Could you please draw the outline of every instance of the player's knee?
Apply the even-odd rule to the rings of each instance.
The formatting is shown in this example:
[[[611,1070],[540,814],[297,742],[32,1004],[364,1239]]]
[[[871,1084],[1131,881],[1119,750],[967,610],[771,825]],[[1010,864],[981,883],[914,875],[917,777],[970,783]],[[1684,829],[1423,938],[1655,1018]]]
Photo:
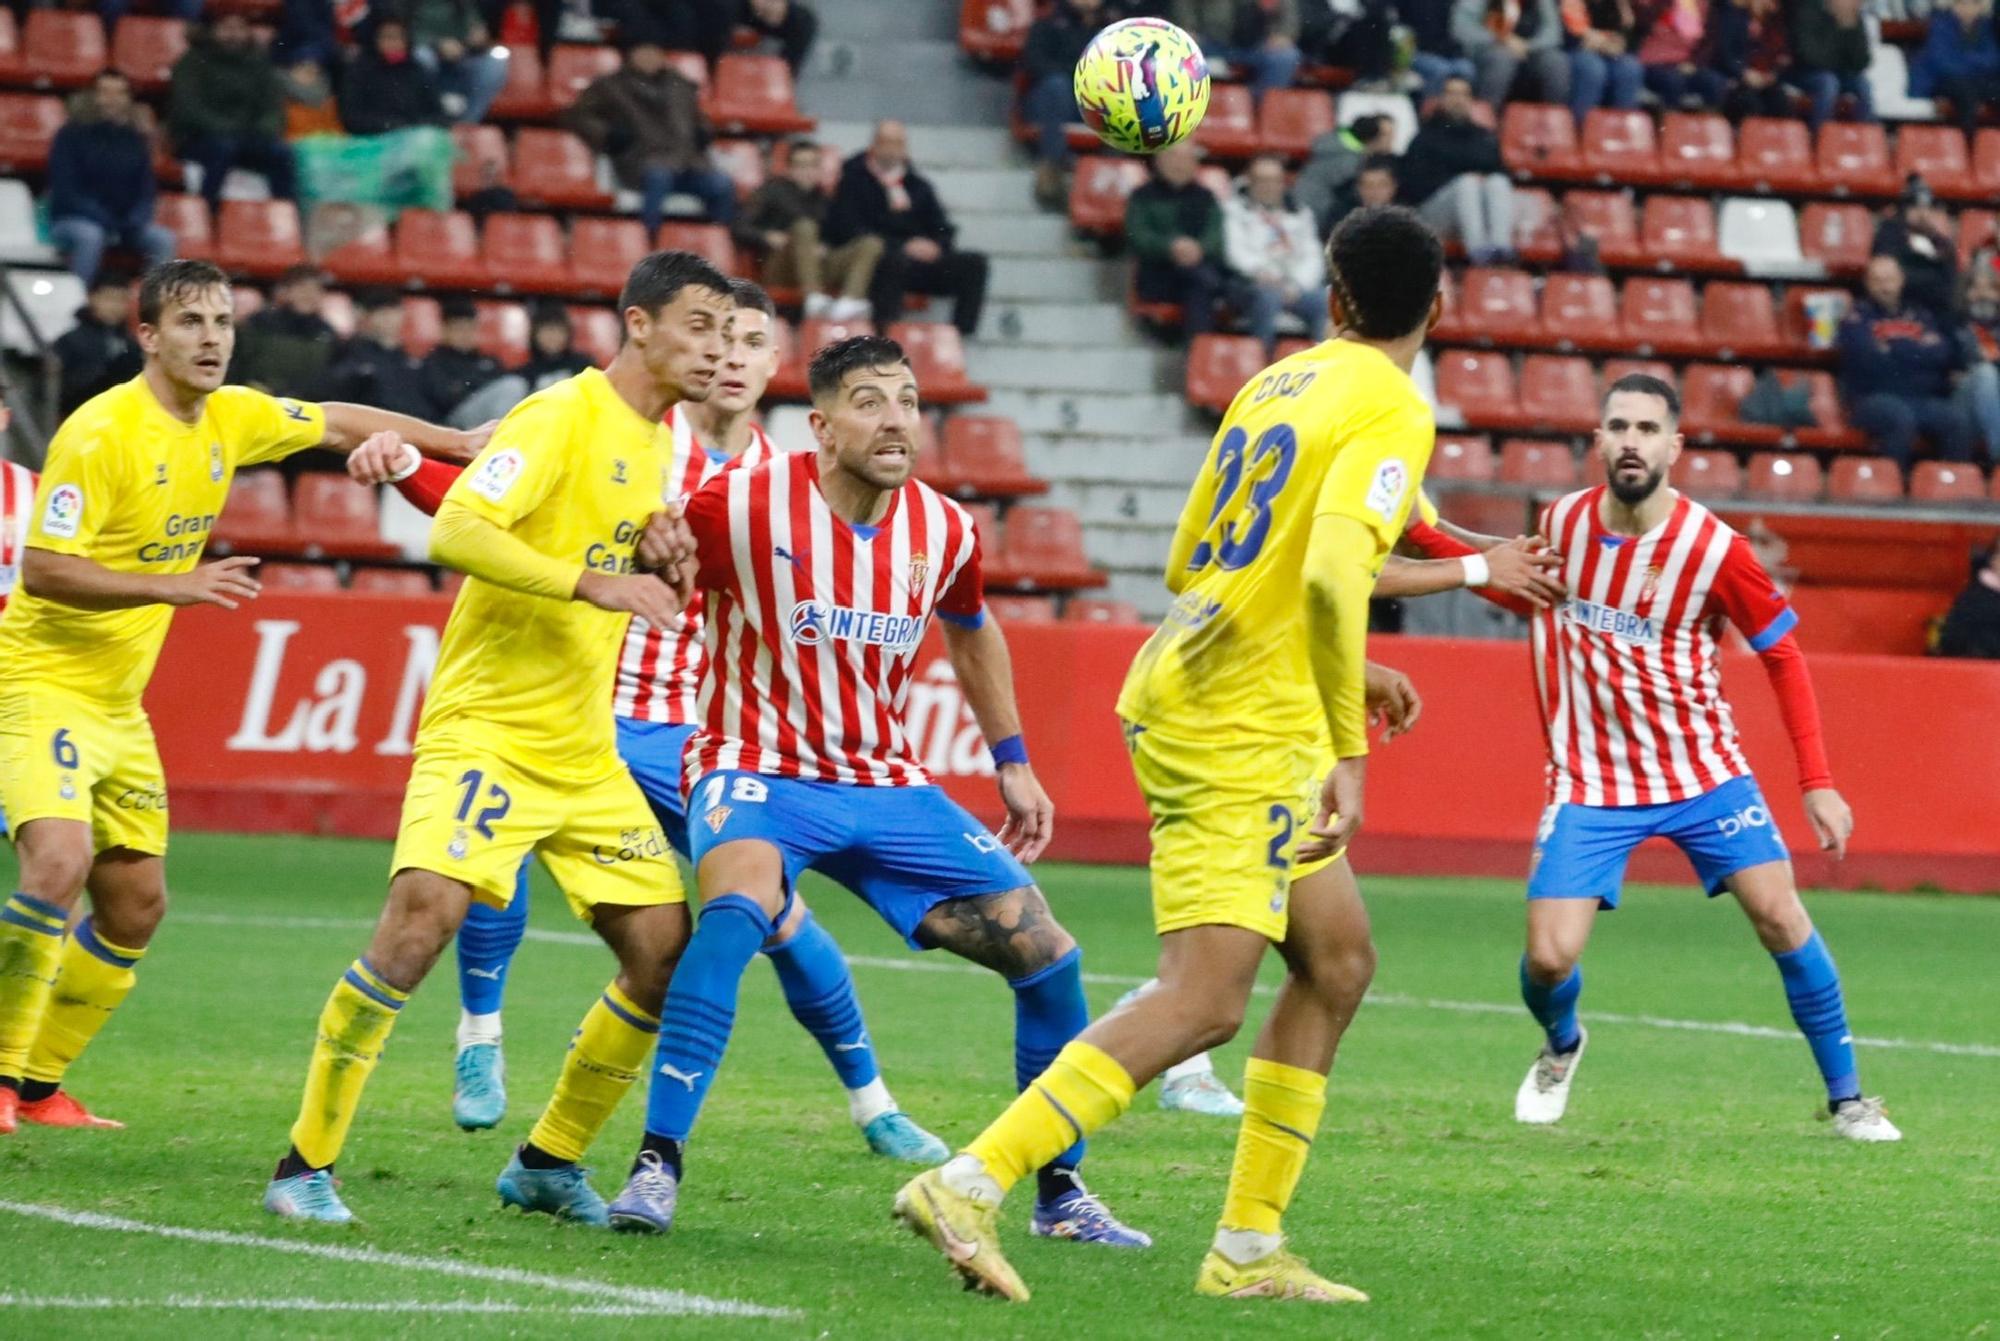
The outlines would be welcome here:
[[[376,928],[368,953],[370,965],[387,983],[405,991],[414,990],[456,932],[469,905],[469,890],[460,884],[428,872],[408,869],[398,872],[392,881],[388,905]]]
[[[1355,944],[1337,947],[1324,956],[1318,968],[1318,987],[1323,995],[1344,1003],[1358,1003],[1371,983],[1377,966],[1377,954],[1371,938]]]
[[[139,948],[147,946],[166,916],[168,900],[164,884],[149,884],[136,888],[121,890],[116,897],[93,897],[92,918],[99,937],[115,945]]]
[[[1536,938],[1530,942],[1526,954],[1527,974],[1531,980],[1544,986],[1553,986],[1566,980],[1574,969],[1577,955],[1552,938]]]
[[[92,868],[93,856],[88,828],[83,828],[76,842],[63,833],[36,832],[41,826],[24,826],[17,849],[20,868],[19,887],[22,893],[65,909],[71,908],[85,886]]]
[[[1809,938],[1812,932],[1812,923],[1802,904],[1795,898],[1750,910],[1750,918],[1754,931],[1764,948],[1773,953],[1785,953],[1797,948]]]

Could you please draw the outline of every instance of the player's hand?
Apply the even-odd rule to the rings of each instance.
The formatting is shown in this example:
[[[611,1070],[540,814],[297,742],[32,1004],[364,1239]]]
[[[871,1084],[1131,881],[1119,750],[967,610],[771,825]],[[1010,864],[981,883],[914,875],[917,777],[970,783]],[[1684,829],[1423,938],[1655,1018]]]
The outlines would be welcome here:
[[[500,423],[500,419],[492,419],[473,428],[459,433],[457,448],[450,458],[461,464],[470,464],[486,446]]]
[[[382,485],[405,476],[422,458],[418,449],[407,443],[395,431],[385,430],[371,435],[347,456],[347,470],[351,478],[364,485]]]
[[[166,578],[165,604],[178,606],[213,604],[232,610],[239,608],[239,602],[255,599],[261,593],[261,584],[251,573],[260,560],[252,556],[235,556],[203,564],[193,570]]]
[[[1053,832],[1053,803],[1028,764],[1011,763],[999,766],[997,780],[1008,817],[998,836],[1003,845],[1025,864],[1034,862],[1047,847]]]
[[[1545,542],[1535,537],[1519,536],[1483,551],[1489,570],[1488,589],[1523,600],[1537,609],[1543,609],[1565,598],[1568,591],[1557,576],[1564,563],[1562,557],[1550,551]]]
[[[640,566],[656,573],[678,593],[684,606],[691,599],[697,567],[695,537],[685,521],[682,503],[668,503],[661,511],[649,517],[639,539],[637,557]]]
[[[577,582],[574,598],[605,610],[637,615],[654,626],[669,627],[684,605],[676,591],[658,576],[648,573],[617,575],[586,571]]]
[[[1296,853],[1295,861],[1313,861],[1332,855],[1352,842],[1362,824],[1366,755],[1340,759],[1323,784],[1318,814]]]
[[[1422,699],[1407,674],[1369,661],[1365,666],[1365,700],[1371,725],[1384,725],[1386,729],[1382,738],[1385,743],[1413,729],[1422,714]]]
[[[1805,792],[1803,800],[1805,811],[1821,850],[1832,853],[1835,860],[1843,860],[1854,826],[1853,814],[1849,806],[1837,791],[1831,788],[1820,788]]]

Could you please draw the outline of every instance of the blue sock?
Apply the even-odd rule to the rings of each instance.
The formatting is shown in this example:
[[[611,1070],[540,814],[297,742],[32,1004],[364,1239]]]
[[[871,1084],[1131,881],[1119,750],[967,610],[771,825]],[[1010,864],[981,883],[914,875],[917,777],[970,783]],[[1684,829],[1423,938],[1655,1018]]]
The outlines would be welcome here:
[[[741,979],[747,966],[774,931],[770,920],[755,901],[734,892],[709,901],[671,980],[662,1013],[662,1021],[648,1094],[646,1136],[685,1142],[698,1115],[732,1032]]]
[[[815,1037],[846,1089],[855,1090],[876,1081],[879,1071],[846,960],[833,938],[808,911],[795,934],[786,943],[764,951],[777,972],[785,998],[796,1019]]]
[[[1830,1104],[1859,1097],[1861,1092],[1838,972],[1820,934],[1815,930],[1805,943],[1793,951],[1772,955],[1782,976],[1792,1016],[1808,1042],[1826,1086]]]
[[[529,908],[529,883],[527,865],[523,862],[513,900],[504,911],[477,900],[471,904],[457,937],[456,950],[462,1008],[469,1014],[484,1015],[501,1011],[507,972],[524,936]]]
[[[1018,1090],[1024,1090],[1052,1063],[1065,1045],[1089,1026],[1089,1015],[1081,977],[1081,948],[1074,948],[1054,963],[1026,977],[1009,981],[1016,1003],[1015,1065]],[[1085,1154],[1085,1142],[1079,1141],[1038,1172],[1039,1199],[1046,1202],[1072,1187],[1071,1175]]]
[[[1527,960],[1524,955],[1519,969],[1522,999],[1531,1013],[1544,1028],[1550,1047],[1557,1053],[1572,1051],[1579,1045],[1581,1034],[1577,1019],[1576,1008],[1583,982],[1580,965],[1574,967],[1566,980],[1552,986],[1545,986],[1533,980],[1529,974]]]

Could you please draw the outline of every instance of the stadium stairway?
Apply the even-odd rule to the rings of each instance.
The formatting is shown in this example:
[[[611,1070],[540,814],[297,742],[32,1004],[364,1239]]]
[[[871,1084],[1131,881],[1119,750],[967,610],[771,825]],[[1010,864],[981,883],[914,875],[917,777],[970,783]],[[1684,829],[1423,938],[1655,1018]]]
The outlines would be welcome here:
[[[1168,604],[1160,570],[1186,490],[1206,451],[1209,432],[1181,395],[1182,353],[1159,348],[1135,329],[1124,308],[1129,263],[1105,258],[1072,235],[1066,218],[1035,206],[1030,160],[1007,134],[1009,85],[967,66],[956,44],[957,5],[946,0],[845,0],[822,8],[822,41],[797,85],[801,108],[821,120],[820,137],[846,153],[867,142],[873,118],[892,113],[910,124],[913,160],[935,183],[965,245],[991,257],[989,298],[981,329],[968,348],[969,374],[992,392],[980,412],[1010,417],[1022,431],[1030,468],[1054,486],[1047,500],[1075,510],[1085,525],[1089,555],[1112,579],[1105,596],[1130,602],[1151,619]]]

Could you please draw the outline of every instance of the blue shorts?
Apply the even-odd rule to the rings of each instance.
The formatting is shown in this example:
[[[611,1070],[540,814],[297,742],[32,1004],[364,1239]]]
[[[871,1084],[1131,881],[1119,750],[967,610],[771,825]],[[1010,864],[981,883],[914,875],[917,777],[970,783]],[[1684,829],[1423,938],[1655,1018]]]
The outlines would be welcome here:
[[[1545,810],[1537,836],[1527,893],[1528,898],[1596,898],[1606,909],[1616,909],[1630,852],[1643,841],[1654,836],[1670,839],[1688,858],[1710,897],[1722,892],[1728,876],[1752,866],[1788,859],[1788,851],[1754,778],[1736,777],[1702,795],[1684,801],[1644,806],[1608,807],[1558,803]]]
[[[617,750],[650,806],[674,850],[684,859],[689,858],[689,838],[685,802],[681,789],[683,748],[697,728],[691,724],[642,721],[620,717],[616,719]]]
[[[774,777],[724,769],[704,776],[691,791],[691,859],[698,868],[708,850],[738,840],[766,841],[781,851],[788,890],[806,868],[822,873],[861,897],[914,948],[923,949],[916,938],[917,925],[932,908],[946,901],[1020,889],[1034,883],[1027,870],[984,826],[936,786],[873,787]]]

